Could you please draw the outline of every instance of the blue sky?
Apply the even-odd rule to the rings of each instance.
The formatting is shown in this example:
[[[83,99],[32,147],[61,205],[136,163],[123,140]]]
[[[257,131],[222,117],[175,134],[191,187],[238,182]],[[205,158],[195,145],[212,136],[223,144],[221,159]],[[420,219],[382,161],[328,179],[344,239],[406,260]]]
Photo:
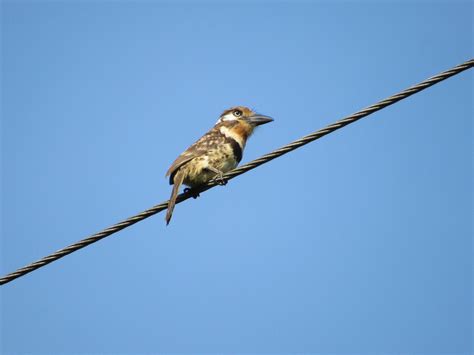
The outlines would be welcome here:
[[[457,76],[296,151],[177,206],[171,225],[166,227],[162,213],[2,287],[1,350],[4,354],[31,353],[356,353],[467,354],[472,352],[472,70]],[[164,175],[174,158],[215,123],[221,111],[233,105],[247,105],[276,119],[258,130],[249,142],[242,161],[248,161],[461,62],[473,57],[472,2],[449,1],[399,2],[263,2],[2,1],[2,200],[1,267],[2,275],[167,199],[171,190]]]

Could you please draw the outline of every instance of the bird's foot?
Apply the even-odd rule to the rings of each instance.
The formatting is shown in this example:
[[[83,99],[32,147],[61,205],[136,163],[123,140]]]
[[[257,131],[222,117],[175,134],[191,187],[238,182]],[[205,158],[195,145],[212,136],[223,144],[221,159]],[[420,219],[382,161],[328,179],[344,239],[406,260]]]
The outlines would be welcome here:
[[[224,178],[223,173],[222,171],[211,166],[208,166],[207,169],[215,173],[216,174],[212,180],[219,185],[223,186],[227,184],[228,180]]]
[[[184,191],[184,193],[190,193],[193,198],[195,199],[199,197],[200,197],[200,196],[199,192],[196,192],[194,191],[190,188],[185,188]]]
[[[222,172],[220,172],[217,177],[216,181],[218,185],[225,186],[228,182],[228,180],[224,178]]]

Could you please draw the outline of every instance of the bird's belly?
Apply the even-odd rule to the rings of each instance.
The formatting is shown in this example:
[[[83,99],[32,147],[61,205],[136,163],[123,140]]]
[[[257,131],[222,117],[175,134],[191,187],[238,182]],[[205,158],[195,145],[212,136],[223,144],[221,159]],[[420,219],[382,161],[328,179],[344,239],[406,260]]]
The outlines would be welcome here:
[[[225,173],[235,168],[238,164],[238,163],[232,154],[227,154],[227,152],[221,152],[199,157],[188,163],[186,167],[187,172],[183,183],[188,186],[193,187],[204,184],[216,176],[216,173],[208,168],[211,167]]]
[[[236,161],[233,157],[230,157],[226,159],[225,160],[216,162],[216,165],[212,165],[214,166],[219,170],[225,173],[233,169],[237,166],[238,163]]]

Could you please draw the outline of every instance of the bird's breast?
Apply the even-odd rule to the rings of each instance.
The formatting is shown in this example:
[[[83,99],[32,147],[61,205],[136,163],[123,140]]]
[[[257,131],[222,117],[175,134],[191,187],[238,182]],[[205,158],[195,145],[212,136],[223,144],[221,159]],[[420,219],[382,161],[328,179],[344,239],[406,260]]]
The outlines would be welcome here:
[[[239,161],[236,156],[231,142],[227,141],[209,150],[206,154],[195,158],[186,165],[186,177],[184,181],[185,184],[191,187],[201,185],[215,177],[217,174],[208,168],[211,167],[225,173],[233,169],[238,165]]]

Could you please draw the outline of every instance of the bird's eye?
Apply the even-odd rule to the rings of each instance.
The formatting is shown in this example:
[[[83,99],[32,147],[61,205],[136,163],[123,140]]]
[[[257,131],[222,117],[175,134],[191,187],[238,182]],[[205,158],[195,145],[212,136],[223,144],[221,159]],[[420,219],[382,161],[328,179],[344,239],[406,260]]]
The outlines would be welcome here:
[[[238,110],[234,110],[233,113],[233,114],[235,117],[239,117],[242,116],[242,111],[237,109]]]

